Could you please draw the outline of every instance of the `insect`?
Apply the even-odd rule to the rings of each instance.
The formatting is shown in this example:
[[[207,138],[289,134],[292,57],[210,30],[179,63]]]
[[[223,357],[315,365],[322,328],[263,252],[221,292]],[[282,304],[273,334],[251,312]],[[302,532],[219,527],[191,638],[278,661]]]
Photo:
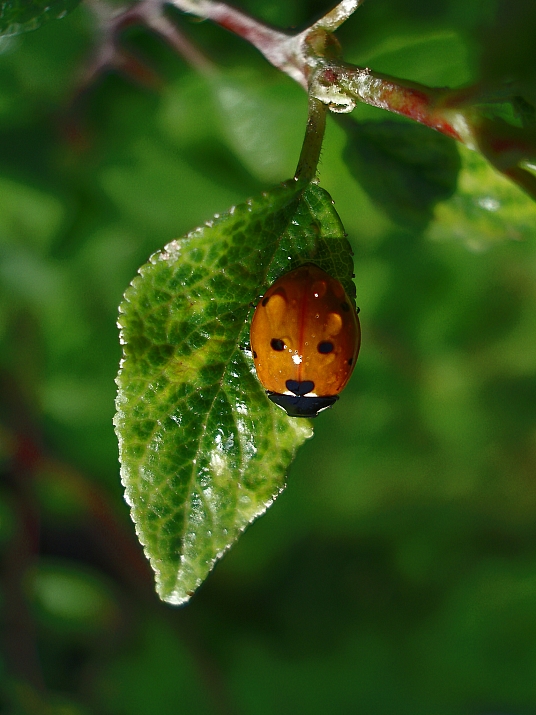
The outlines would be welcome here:
[[[285,410],[291,417],[316,417],[319,412],[332,406],[347,383],[355,366],[360,346],[360,327],[356,309],[340,282],[311,262],[283,275],[269,288],[256,307],[250,328],[250,341],[257,375],[270,400]]]

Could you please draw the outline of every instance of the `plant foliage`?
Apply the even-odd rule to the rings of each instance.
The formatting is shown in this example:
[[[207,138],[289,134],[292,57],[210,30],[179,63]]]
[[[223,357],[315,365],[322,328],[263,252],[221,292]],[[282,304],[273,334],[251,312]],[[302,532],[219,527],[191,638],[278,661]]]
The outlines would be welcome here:
[[[294,181],[237,207],[153,255],[124,295],[120,320],[124,356],[118,380],[116,427],[120,442],[123,483],[141,541],[155,571],[158,591],[163,599],[177,604],[186,601],[215,563],[249,523],[265,510],[285,485],[285,474],[298,446],[312,433],[308,422],[290,418],[268,400],[254,374],[252,361],[245,349],[252,306],[275,277],[306,260],[313,260],[344,283],[349,295],[354,295],[350,247],[329,195],[315,183],[304,189]]]
[[[39,28],[43,24],[54,19],[62,19],[78,5],[81,0],[7,0],[0,4],[0,35],[14,35]]]

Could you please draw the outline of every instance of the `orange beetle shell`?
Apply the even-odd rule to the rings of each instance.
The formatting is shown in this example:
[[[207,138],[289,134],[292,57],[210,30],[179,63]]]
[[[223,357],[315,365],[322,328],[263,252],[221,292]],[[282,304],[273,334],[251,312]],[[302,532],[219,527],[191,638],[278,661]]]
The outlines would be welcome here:
[[[313,264],[305,264],[281,277],[270,287],[256,307],[251,326],[250,339],[254,362],[259,380],[267,391],[284,395],[297,395],[305,397],[330,397],[338,395],[348,382],[355,365],[360,345],[360,326],[354,303],[347,296],[341,283]]]

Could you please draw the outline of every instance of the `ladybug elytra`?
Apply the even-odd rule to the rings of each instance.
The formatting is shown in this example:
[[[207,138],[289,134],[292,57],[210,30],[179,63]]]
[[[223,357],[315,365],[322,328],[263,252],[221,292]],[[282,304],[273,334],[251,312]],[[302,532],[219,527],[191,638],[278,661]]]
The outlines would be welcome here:
[[[347,296],[341,283],[314,264],[309,263],[281,276],[267,291],[256,307],[251,325],[250,340],[257,376],[267,392],[269,399],[284,409],[290,417],[316,417],[319,412],[333,405],[350,378],[356,362],[360,345],[360,326],[355,305]]]

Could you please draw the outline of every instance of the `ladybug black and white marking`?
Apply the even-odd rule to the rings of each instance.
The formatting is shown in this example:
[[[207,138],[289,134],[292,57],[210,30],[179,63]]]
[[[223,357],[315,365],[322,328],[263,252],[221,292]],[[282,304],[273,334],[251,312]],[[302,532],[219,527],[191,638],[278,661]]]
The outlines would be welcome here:
[[[352,374],[360,348],[360,325],[355,305],[347,296],[341,283],[314,264],[309,263],[281,276],[267,291],[256,307],[251,326],[250,339],[256,372],[270,399],[293,417],[316,417],[319,412],[333,405]]]

